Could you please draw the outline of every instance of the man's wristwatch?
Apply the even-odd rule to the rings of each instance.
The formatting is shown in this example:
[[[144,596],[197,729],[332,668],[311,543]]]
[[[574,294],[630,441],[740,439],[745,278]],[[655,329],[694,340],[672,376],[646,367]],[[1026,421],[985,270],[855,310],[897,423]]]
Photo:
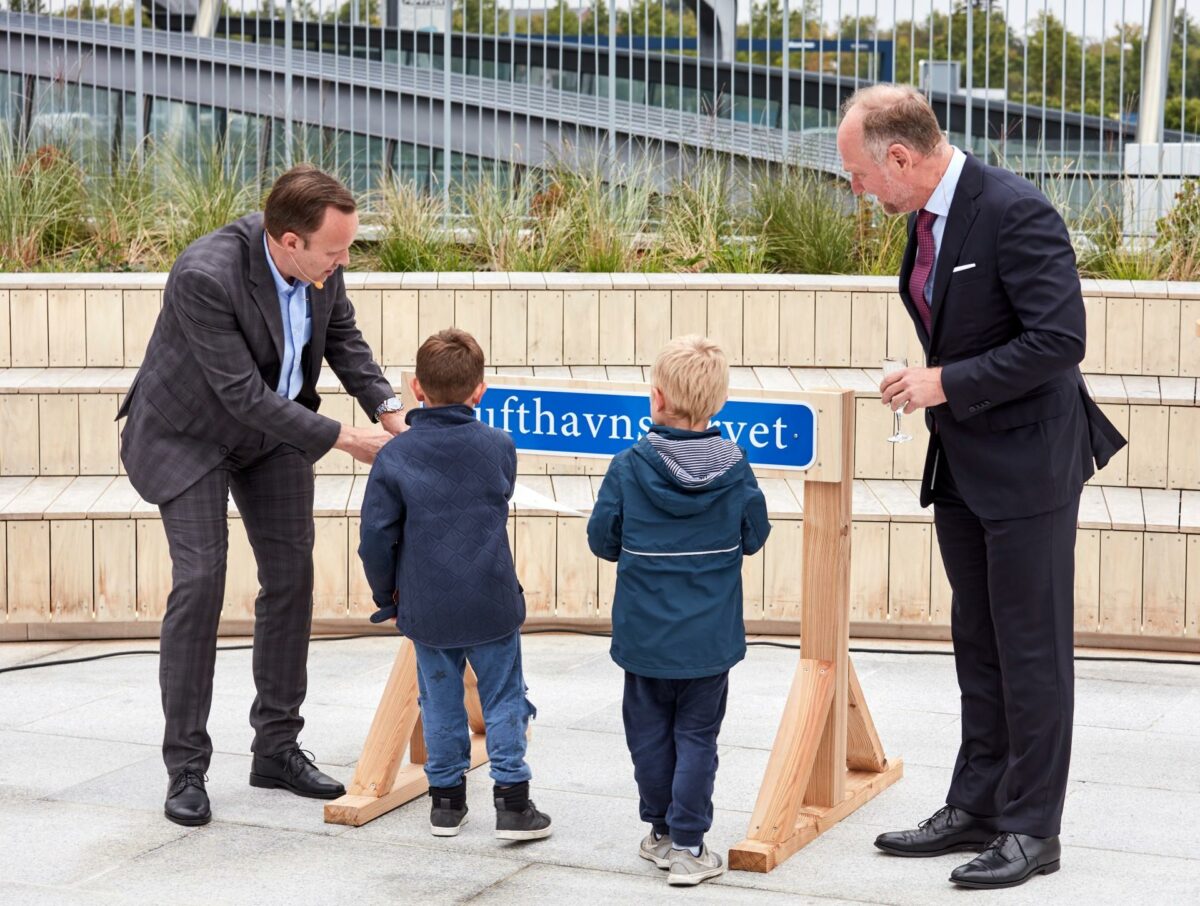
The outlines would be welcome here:
[[[402,411],[403,407],[402,403],[397,397],[392,397],[383,401],[377,408],[374,413],[376,420],[385,413]]]

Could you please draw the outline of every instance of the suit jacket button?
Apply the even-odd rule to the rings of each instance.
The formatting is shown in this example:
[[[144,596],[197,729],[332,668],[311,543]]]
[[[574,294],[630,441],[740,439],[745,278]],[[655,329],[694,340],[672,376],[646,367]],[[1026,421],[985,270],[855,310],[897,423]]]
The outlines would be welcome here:
[[[226,446],[222,445],[219,448],[219,452],[223,455],[228,454],[229,450]]]
[[[940,364],[940,358],[936,356],[932,356],[930,360],[931,365],[936,366]]]

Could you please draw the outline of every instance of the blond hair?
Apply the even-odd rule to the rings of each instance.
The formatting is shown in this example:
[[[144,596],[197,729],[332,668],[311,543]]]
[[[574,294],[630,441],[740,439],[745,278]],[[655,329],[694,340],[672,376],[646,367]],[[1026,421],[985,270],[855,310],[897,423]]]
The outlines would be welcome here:
[[[862,130],[864,147],[876,162],[881,161],[892,144],[900,144],[924,156],[932,155],[945,139],[930,103],[922,93],[911,86],[882,83],[862,88],[852,94],[844,103],[841,110],[843,117],[853,109],[860,109],[862,116]]]
[[[651,370],[651,384],[664,394],[670,415],[688,419],[693,424],[707,421],[722,408],[727,399],[729,383],[729,370],[727,361],[721,346],[704,336],[688,335],[672,339],[659,353]]]

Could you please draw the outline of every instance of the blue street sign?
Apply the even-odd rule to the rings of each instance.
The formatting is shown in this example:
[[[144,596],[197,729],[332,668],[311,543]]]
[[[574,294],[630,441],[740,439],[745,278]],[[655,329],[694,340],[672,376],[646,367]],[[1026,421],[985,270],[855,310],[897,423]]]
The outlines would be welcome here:
[[[651,427],[648,396],[644,393],[584,391],[491,384],[475,413],[482,422],[511,434],[519,452],[543,455],[610,457],[637,442]],[[731,399],[710,423],[720,427],[723,435],[746,449],[751,465],[800,470],[809,468],[815,461],[816,416],[811,404],[799,401]]]

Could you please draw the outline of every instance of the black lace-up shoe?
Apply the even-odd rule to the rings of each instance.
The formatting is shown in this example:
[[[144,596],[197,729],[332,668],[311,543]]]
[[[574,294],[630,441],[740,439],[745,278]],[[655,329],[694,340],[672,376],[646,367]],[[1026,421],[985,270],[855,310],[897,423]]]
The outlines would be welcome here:
[[[205,789],[206,776],[201,772],[190,769],[184,769],[170,778],[164,808],[164,813],[167,819],[177,824],[185,826],[198,826],[208,824],[211,820],[210,802]]]
[[[313,755],[296,745],[273,755],[254,754],[249,782],[251,786],[262,788],[281,788],[304,797],[323,799],[335,799],[345,794],[344,786],[315,767]]]
[[[528,781],[508,787],[494,786],[494,799],[496,810],[496,823],[495,836],[500,839],[517,840],[532,840],[548,837],[551,833],[551,818],[547,814],[540,812],[528,797],[529,787]]]
[[[462,827],[468,820],[468,809],[466,799],[466,783],[464,779],[457,786],[446,788],[430,787],[431,809],[430,821],[431,831],[434,836],[446,837],[458,835]]]
[[[881,834],[875,840],[876,847],[892,855],[908,857],[931,857],[962,850],[982,851],[996,834],[988,820],[978,818],[963,810],[947,805],[913,829]]]
[[[993,889],[1019,886],[1037,874],[1051,874],[1059,870],[1061,850],[1058,836],[1039,838],[1023,834],[1001,833],[993,839],[987,849],[970,862],[956,868],[950,875],[950,880],[958,886],[979,889]]]

